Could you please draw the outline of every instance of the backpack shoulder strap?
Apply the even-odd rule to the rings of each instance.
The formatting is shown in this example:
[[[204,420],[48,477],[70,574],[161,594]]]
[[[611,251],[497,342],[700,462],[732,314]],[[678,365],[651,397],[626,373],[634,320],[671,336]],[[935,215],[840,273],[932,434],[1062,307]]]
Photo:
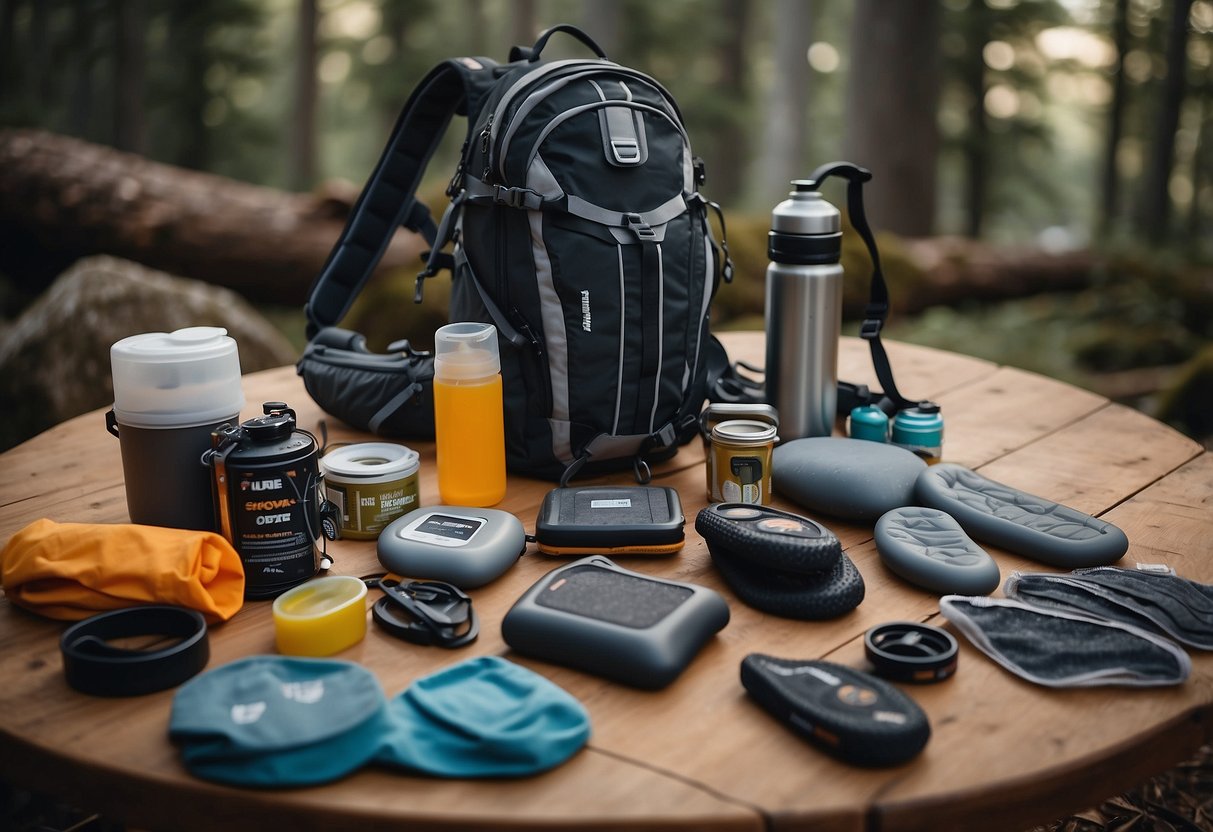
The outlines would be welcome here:
[[[342,232],[310,290],[305,309],[309,339],[322,328],[340,321],[377,265],[399,225],[422,234],[432,246],[438,230],[429,209],[417,200],[415,193],[429,161],[445,132],[453,115],[468,115],[470,101],[474,107],[480,105],[480,88],[491,75],[497,63],[487,58],[450,59],[434,67],[413,91],[398,118],[383,153],[354,206]]]

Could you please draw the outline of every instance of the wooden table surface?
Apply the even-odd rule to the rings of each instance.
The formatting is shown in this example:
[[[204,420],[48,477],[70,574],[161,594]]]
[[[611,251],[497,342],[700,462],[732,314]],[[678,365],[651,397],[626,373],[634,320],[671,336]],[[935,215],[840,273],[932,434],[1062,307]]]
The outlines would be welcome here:
[[[108,701],[73,692],[64,682],[57,640],[65,624],[36,617],[0,600],[0,777],[145,828],[190,830],[288,828],[530,829],[541,827],[867,830],[1021,829],[1094,803],[1182,760],[1210,738],[1213,713],[1213,655],[1193,655],[1193,676],[1183,686],[1161,689],[1110,688],[1056,691],[1023,682],[992,663],[962,638],[959,672],[942,684],[905,687],[929,714],[933,735],[923,754],[898,768],[866,771],[833,761],[782,728],[747,698],[738,679],[739,662],[750,651],[794,658],[823,658],[863,668],[862,635],[870,627],[893,619],[941,623],[936,597],[895,578],[879,561],[870,527],[821,518],[836,532],[866,580],[867,598],[854,612],[830,622],[799,622],[769,616],[742,605],[722,583],[692,522],[706,502],[702,448],[695,441],[655,470],[654,483],[677,488],[688,520],[684,552],[668,559],[619,559],[629,568],[713,587],[729,600],[733,619],[674,683],[661,692],[642,692],[510,653],[501,638],[499,620],[523,591],[560,561],[530,552],[504,577],[472,594],[483,623],[479,641],[457,652],[408,645],[371,629],[363,642],[338,655],[373,669],[389,697],[450,662],[482,654],[504,655],[549,677],[583,701],[591,716],[593,733],[588,748],[551,773],[521,780],[443,781],[368,768],[336,784],[300,790],[246,790],[209,784],[187,775],[166,735],[172,692]],[[902,392],[941,402],[947,420],[944,459],[976,468],[989,477],[1105,518],[1126,530],[1131,548],[1121,563],[1166,562],[1185,577],[1213,583],[1213,457],[1191,440],[1133,410],[1053,380],[972,358],[909,345],[888,345]],[[0,456],[0,541],[39,517],[78,522],[127,521],[118,442],[106,433],[100,411],[71,420]],[[274,649],[270,604],[250,601],[232,621],[211,629],[211,667]],[[290,367],[246,376],[247,419],[264,400],[285,400],[298,410],[301,426],[314,430],[321,416]],[[512,477],[502,508],[518,514],[530,532],[548,483]],[[337,573],[359,575],[378,570],[372,541],[333,543]],[[844,338],[839,376],[874,383],[865,344]],[[409,442],[422,454],[421,504],[438,503],[432,444]],[[762,362],[762,335],[747,332],[724,337],[732,355]],[[1050,569],[992,548],[1004,579],[1013,571]],[[330,441],[366,439],[329,419]]]

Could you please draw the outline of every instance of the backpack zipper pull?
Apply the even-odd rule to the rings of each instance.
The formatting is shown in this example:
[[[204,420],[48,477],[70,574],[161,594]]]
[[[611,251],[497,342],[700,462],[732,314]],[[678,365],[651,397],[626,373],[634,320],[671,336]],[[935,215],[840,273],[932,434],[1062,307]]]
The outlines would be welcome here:
[[[494,114],[490,112],[485,125],[480,134],[481,144],[481,151],[485,161],[484,171],[482,175],[482,179],[487,182],[491,172],[491,163],[489,157],[489,150]]]

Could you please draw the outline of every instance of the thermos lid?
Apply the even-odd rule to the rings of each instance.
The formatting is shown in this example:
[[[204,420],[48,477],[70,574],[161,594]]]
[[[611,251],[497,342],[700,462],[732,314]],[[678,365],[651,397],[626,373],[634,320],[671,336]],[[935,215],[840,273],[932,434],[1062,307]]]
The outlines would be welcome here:
[[[787,199],[779,203],[772,212],[772,232],[799,235],[813,235],[834,234],[841,231],[841,215],[836,207],[824,199],[814,184],[806,180],[796,180],[792,182],[794,188]]]
[[[241,387],[239,358],[236,343],[223,328],[199,326],[180,329],[170,333],[156,332],[130,336],[113,344],[110,352],[114,391],[114,411],[118,424],[141,428],[182,428],[208,424],[236,417],[245,403]]]
[[[500,372],[500,364],[496,328],[491,324],[473,322],[458,322],[440,327],[435,333],[435,353],[434,376],[438,381],[468,381],[485,379]]]

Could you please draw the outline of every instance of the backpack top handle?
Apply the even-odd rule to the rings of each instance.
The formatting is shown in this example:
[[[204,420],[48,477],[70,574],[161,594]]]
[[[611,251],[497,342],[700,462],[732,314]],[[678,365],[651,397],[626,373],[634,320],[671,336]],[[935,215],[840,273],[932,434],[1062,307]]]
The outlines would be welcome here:
[[[579,28],[570,24],[559,24],[545,30],[541,33],[533,46],[529,48],[517,46],[511,47],[509,54],[509,62],[525,60],[533,63],[539,61],[543,49],[552,35],[558,32],[565,32],[581,42],[602,59],[607,59],[605,52],[589,35]]]

